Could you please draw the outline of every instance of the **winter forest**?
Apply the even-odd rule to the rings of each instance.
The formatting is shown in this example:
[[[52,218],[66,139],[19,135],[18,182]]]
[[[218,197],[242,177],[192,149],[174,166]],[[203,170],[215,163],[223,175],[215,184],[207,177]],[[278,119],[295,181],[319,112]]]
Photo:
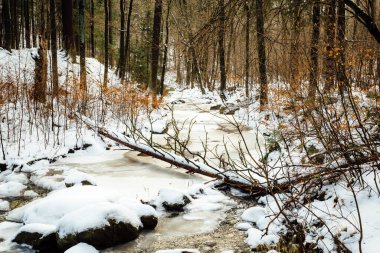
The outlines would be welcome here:
[[[380,0],[27,0],[0,0],[0,252],[17,253],[135,253],[241,253],[252,252],[275,253],[379,253],[380,234]]]

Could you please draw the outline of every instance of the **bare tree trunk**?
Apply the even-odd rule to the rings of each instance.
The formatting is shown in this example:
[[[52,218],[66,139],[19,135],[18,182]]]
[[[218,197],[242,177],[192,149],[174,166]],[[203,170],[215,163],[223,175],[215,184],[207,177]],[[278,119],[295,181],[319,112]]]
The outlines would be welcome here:
[[[361,24],[365,25],[364,26],[377,42],[380,43],[380,30],[378,25],[375,21],[377,17],[365,12],[359,5],[352,0],[344,0],[344,3],[349,7],[351,12],[355,15],[355,18],[359,20]]]
[[[12,37],[11,30],[11,26],[10,11],[9,0],[2,0],[2,17],[4,25],[4,42],[2,46],[3,47],[7,50],[10,51],[11,49],[11,35]]]
[[[19,23],[18,21],[17,4],[18,0],[10,0],[11,12],[11,18],[12,40],[12,48],[17,49],[19,48],[19,34],[18,27]]]
[[[290,61],[289,59],[290,66],[290,81],[291,91],[296,94],[298,92],[300,85],[300,71],[299,67],[300,57],[300,36],[301,14],[301,10],[300,6],[302,1],[300,0],[292,0],[292,14],[293,16],[291,41],[290,56]]]
[[[131,21],[133,9],[133,0],[130,0],[128,12],[127,21],[127,27],[125,43],[125,71],[128,72],[129,70],[129,64],[130,55],[129,51],[130,43],[130,35]]]
[[[119,76],[122,82],[124,80],[125,72],[125,25],[125,0],[121,0],[119,1],[120,15],[120,28],[119,51],[118,70]]]
[[[35,63],[35,78],[34,95],[34,99],[36,102],[45,103],[46,101],[47,72],[48,67],[47,64],[47,49],[48,45],[47,45],[46,19],[45,17],[47,9],[45,6],[45,1],[40,1],[40,32],[38,54],[33,56]]]
[[[220,77],[220,95],[223,100],[226,98],[224,93],[226,88],[226,73],[225,52],[224,45],[225,25],[225,17],[224,4],[224,0],[218,0],[219,16],[219,30],[218,35],[219,53],[219,57]]]
[[[167,3],[167,13],[165,22],[166,24],[166,31],[164,49],[164,55],[162,69],[160,88],[159,94],[162,95],[163,95],[164,89],[164,85],[165,75],[167,64],[168,51],[169,35],[169,18],[170,10],[171,0],[169,0]]]
[[[327,5],[327,9],[326,32],[326,45],[325,54],[326,52],[325,61],[325,86],[324,91],[327,92],[331,91],[333,89],[335,81],[334,75],[335,71],[334,52],[334,43],[336,23],[336,0],[326,0]]]
[[[315,0],[313,4],[312,11],[312,33],[310,53],[311,62],[310,75],[309,88],[308,95],[311,101],[314,101],[315,99],[316,92],[318,88],[319,68],[319,61],[318,57],[319,53],[320,26],[320,21],[321,7],[318,1],[319,0]]]
[[[108,18],[108,47],[111,47],[112,50],[113,39],[112,26],[112,17],[113,19],[112,12],[112,1],[114,0],[105,0],[108,1],[108,13],[109,11]],[[109,57],[108,64],[109,66],[113,66],[113,58],[112,51],[110,52],[109,48],[108,50],[108,59]]]
[[[61,1],[61,7],[62,23],[63,29],[62,27],[63,46],[66,51],[71,57],[73,61],[75,61],[76,53],[75,55],[75,50],[73,24],[73,4],[72,0],[63,0],[65,1]]]
[[[37,33],[36,32],[35,23],[34,12],[35,14],[34,9],[34,0],[30,0],[30,4],[31,18],[31,22],[32,38],[32,47],[35,47],[36,45],[37,38],[36,35]]]
[[[346,52],[345,32],[346,28],[345,7],[345,5],[344,0],[338,0],[338,8],[337,13],[338,11],[337,30],[337,46],[338,50],[337,63],[337,80],[338,86],[340,90],[344,90],[346,89],[348,84],[348,80],[346,74],[345,56]]]
[[[91,57],[95,58],[95,46],[94,29],[95,31],[94,24],[94,0],[90,0],[90,41],[91,53]]]
[[[50,33],[51,39],[51,44],[52,64],[51,62],[52,70],[52,93],[53,97],[58,97],[58,76],[57,55],[57,42],[56,23],[56,19],[55,21],[56,15],[56,5],[55,0],[50,0],[50,29],[51,35]]]
[[[260,106],[262,110],[268,103],[268,85],[267,76],[266,63],[265,44],[264,23],[263,4],[263,0],[256,0],[256,19],[257,39],[258,55],[259,65],[260,87]]]
[[[24,9],[25,27],[25,38],[26,48],[30,48],[31,46],[31,38],[30,23],[29,8],[30,8],[29,4],[29,0],[24,0]]]
[[[84,111],[86,110],[87,102],[87,93],[86,72],[86,64],[85,51],[86,53],[85,44],[85,22],[84,18],[85,10],[84,0],[79,0],[79,35],[80,39],[79,43],[80,49],[80,91],[83,99],[82,110]]]
[[[248,2],[246,1],[244,6],[246,13],[245,42],[245,91],[247,99],[249,96],[249,79],[250,75],[249,74],[250,62],[249,58],[250,54],[250,27],[251,15],[251,11],[249,7]]]
[[[109,54],[109,30],[109,13],[108,8],[109,6],[108,1],[110,0],[105,0],[104,3],[104,18],[105,22],[104,31],[104,74],[103,85],[103,89],[107,89],[108,74]]]
[[[160,40],[162,9],[162,0],[155,0],[154,14],[153,29],[153,33],[151,49],[151,78],[150,87],[154,94],[155,97],[155,93],[156,95],[158,90],[157,83],[158,63],[159,59],[160,49]]]
[[[182,65],[181,67],[182,62],[181,59],[181,55],[180,48],[176,47],[176,51],[175,55],[176,61],[176,82],[181,85],[182,85],[183,81],[182,70]]]

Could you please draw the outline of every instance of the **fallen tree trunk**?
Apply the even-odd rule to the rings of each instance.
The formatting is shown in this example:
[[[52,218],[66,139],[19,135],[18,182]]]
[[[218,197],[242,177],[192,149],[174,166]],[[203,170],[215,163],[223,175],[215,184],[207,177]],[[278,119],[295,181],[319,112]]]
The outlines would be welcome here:
[[[183,157],[143,144],[137,143],[132,139],[120,133],[108,130],[105,128],[97,126],[92,120],[80,114],[76,114],[78,118],[86,124],[90,128],[100,135],[112,140],[133,150],[155,158],[184,169],[192,173],[194,173],[217,179],[230,186],[249,192],[254,192],[267,193],[266,188],[262,186],[255,186],[247,180],[233,173],[208,165],[195,162]]]
[[[274,194],[289,191],[297,185],[304,184],[319,184],[322,178],[325,181],[333,180],[334,181],[339,179],[342,174],[347,172],[350,166],[340,166],[340,168],[331,168],[319,169],[319,171],[310,173],[305,175],[300,175],[293,178],[283,178],[283,183],[278,183],[275,180],[261,184],[254,181],[250,181],[231,171],[227,171],[204,164],[192,161],[188,159],[141,143],[137,143],[132,139],[120,133],[108,130],[105,128],[97,126],[92,120],[80,114],[76,114],[78,118],[86,124],[90,128],[100,135],[112,140],[133,150],[155,158],[184,169],[190,172],[206,176],[212,178],[220,180],[227,185],[242,190],[251,194],[251,196],[256,197],[263,196],[269,194]]]

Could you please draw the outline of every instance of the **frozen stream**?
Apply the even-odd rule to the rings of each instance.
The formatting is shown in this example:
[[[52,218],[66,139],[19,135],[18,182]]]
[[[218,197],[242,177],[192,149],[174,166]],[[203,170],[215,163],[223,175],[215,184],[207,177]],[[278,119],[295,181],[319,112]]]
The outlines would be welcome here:
[[[182,169],[175,168],[166,163],[150,157],[142,156],[137,152],[123,149],[123,146],[106,151],[81,150],[49,166],[58,167],[63,167],[76,169],[90,175],[94,178],[98,186],[118,191],[130,199],[143,200],[149,200],[156,197],[160,188],[172,188],[187,192],[194,186],[208,181],[211,179],[198,175],[189,175]],[[143,233],[137,240],[105,251],[103,252],[139,252],[139,250],[149,250],[149,246],[157,240],[213,231],[226,216],[226,212],[234,203],[231,199],[218,192],[216,195],[210,196],[206,195],[194,200],[190,208],[181,214],[170,217],[165,213],[161,213],[158,225],[155,230]],[[177,122],[182,123],[193,119],[195,123],[192,128],[189,147],[193,152],[202,151],[202,142],[207,136],[209,150],[218,147],[223,147],[223,139],[226,143],[233,157],[238,154],[231,148],[239,142],[237,131],[227,120],[231,120],[230,116],[221,115],[217,111],[209,112],[210,104],[195,105],[192,101],[187,100],[183,103],[174,105],[174,116]],[[244,127],[243,134],[246,139],[251,150],[255,149],[256,136],[253,130]],[[155,135],[155,140],[164,144],[164,135]],[[188,129],[184,128],[180,134],[186,135]]]
[[[166,163],[144,156],[139,156],[137,152],[131,151],[115,150],[99,155],[76,155],[62,160],[54,165],[59,166],[68,166],[92,175],[95,179],[98,185],[116,190],[131,198],[136,199],[148,200],[157,196],[159,188],[170,187],[184,191],[188,191],[192,186],[205,182],[210,179],[202,176],[186,174],[184,170],[171,167]],[[192,208],[183,214],[173,217],[161,217],[155,230],[144,234],[136,241],[105,251],[109,252],[128,252],[138,249],[147,249],[151,243],[160,238],[174,237],[212,231],[225,216],[225,212],[234,202],[223,195],[216,208]],[[174,116],[177,122],[182,123],[194,119],[195,123],[192,128],[190,142],[190,150],[195,151],[202,151],[202,141],[207,135],[210,147],[213,148],[223,143],[223,139],[228,140],[230,147],[238,142],[239,136],[234,128],[227,122],[228,116],[207,112],[211,105],[205,104],[198,106],[186,100],[186,103],[174,105]],[[245,138],[253,140],[256,138],[252,130],[246,128],[243,132]],[[156,141],[164,142],[163,135],[155,135]],[[198,199],[196,204],[202,206],[207,200]],[[253,142],[249,142],[250,148],[254,148]],[[186,134],[186,127],[181,133]]]

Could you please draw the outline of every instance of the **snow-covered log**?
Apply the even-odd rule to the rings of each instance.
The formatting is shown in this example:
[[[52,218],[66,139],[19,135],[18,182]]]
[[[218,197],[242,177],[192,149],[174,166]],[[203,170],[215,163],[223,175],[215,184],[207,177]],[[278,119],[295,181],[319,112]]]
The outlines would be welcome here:
[[[184,169],[192,173],[195,173],[220,180],[227,185],[249,192],[260,193],[259,195],[267,193],[265,187],[259,186],[255,186],[249,181],[241,177],[235,173],[211,166],[193,161],[181,156],[143,144],[137,143],[132,139],[120,133],[106,129],[106,128],[98,126],[89,118],[77,113],[76,116],[81,120],[89,127],[101,135],[127,147],[133,150],[140,152],[144,154],[166,162],[170,164]]]
[[[250,181],[240,176],[232,171],[226,171],[220,168],[213,167],[202,163],[196,162],[181,156],[140,143],[136,143],[133,139],[126,136],[120,133],[106,129],[106,128],[97,126],[92,120],[87,117],[77,113],[76,116],[86,124],[86,125],[99,134],[131,149],[140,152],[144,154],[166,162],[170,164],[184,169],[192,173],[200,174],[212,178],[220,180],[225,184],[244,191],[250,193],[252,197],[263,196],[269,194],[273,194],[286,191],[297,185],[305,184],[312,185],[319,185],[322,179],[325,181],[332,182],[336,181],[340,178],[342,174],[346,173],[350,166],[340,166],[333,168],[320,168],[316,171],[283,180],[279,183],[275,181],[268,183],[259,183],[254,181]]]

